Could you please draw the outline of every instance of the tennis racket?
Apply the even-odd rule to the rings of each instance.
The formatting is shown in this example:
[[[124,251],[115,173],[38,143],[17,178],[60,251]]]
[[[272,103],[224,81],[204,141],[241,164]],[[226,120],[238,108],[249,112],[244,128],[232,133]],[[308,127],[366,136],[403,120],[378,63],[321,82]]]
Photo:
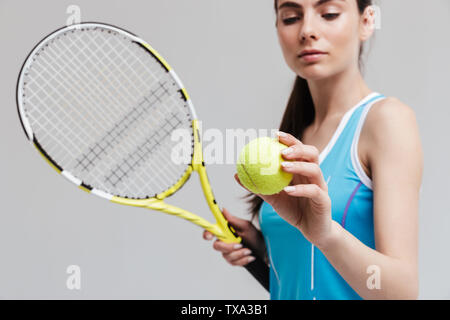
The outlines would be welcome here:
[[[30,53],[21,69],[17,86],[17,102],[19,117],[27,137],[48,163],[59,173],[83,190],[112,202],[119,204],[156,210],[185,219],[207,230],[223,241],[229,243],[242,243],[242,239],[224,217],[217,204],[209,183],[203,159],[201,139],[198,128],[198,119],[190,97],[173,69],[150,45],[131,33],[113,26],[99,23],[81,23],[59,29],[44,38]],[[215,219],[215,224],[193,213],[165,202],[167,198],[179,190],[187,182],[193,171],[198,173],[205,198]],[[269,268],[260,256],[245,267],[268,291],[269,287]],[[173,152],[181,148],[189,154],[188,161],[173,161]],[[188,133],[188,138],[180,142],[171,137],[176,130],[183,130]]]

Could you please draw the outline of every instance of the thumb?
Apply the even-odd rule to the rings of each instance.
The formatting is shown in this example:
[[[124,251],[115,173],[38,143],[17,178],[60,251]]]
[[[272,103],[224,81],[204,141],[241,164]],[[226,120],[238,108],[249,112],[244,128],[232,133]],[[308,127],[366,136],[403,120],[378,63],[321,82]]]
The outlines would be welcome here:
[[[237,173],[235,173],[234,177],[236,181],[236,183],[237,181],[239,185],[248,191],[251,192],[251,191],[246,188],[242,183],[239,178]]]
[[[264,195],[255,193],[247,189],[242,183],[239,178],[237,174],[235,174],[234,177],[237,182],[244,188],[251,193],[253,193],[258,196],[262,199],[267,202],[269,202],[272,197],[271,195]]]
[[[249,221],[239,218],[233,215],[225,208],[223,208],[222,212],[226,220],[238,231],[242,230],[248,227],[248,225]]]
[[[234,178],[236,181],[238,183],[246,190],[251,193],[255,194],[256,195],[262,199],[266,202],[270,204],[271,204],[273,199],[277,197],[277,194],[273,195],[266,195],[258,193],[255,193],[249,190],[244,186],[239,178],[239,177],[236,172],[236,175],[235,173]]]

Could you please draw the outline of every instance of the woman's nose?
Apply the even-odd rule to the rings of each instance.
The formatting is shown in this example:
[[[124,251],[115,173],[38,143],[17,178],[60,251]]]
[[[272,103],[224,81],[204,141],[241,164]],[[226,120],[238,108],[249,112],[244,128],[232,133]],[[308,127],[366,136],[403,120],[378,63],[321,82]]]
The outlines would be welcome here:
[[[318,37],[315,25],[314,16],[313,18],[311,14],[305,14],[303,18],[302,25],[300,31],[299,37],[301,41],[304,41],[309,38],[317,40]]]

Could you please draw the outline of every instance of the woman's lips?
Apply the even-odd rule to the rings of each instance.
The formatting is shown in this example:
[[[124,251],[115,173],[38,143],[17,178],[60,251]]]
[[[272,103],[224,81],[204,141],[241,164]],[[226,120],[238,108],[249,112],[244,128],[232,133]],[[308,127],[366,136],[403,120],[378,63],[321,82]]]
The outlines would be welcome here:
[[[300,57],[303,61],[309,62],[313,62],[318,61],[326,54],[324,53],[315,53],[313,54],[306,54]]]

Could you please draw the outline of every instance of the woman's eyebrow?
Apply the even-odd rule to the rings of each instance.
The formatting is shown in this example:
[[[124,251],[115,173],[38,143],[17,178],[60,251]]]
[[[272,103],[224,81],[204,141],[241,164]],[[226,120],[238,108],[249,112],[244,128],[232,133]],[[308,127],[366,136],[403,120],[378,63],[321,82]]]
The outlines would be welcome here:
[[[289,1],[282,3],[278,8],[279,10],[283,8],[302,8],[302,5],[296,2],[290,2]],[[322,0],[318,0],[314,5],[315,8],[320,6],[324,4],[332,1],[336,1],[336,0]],[[338,1],[343,2],[347,1],[345,0],[337,0]]]

